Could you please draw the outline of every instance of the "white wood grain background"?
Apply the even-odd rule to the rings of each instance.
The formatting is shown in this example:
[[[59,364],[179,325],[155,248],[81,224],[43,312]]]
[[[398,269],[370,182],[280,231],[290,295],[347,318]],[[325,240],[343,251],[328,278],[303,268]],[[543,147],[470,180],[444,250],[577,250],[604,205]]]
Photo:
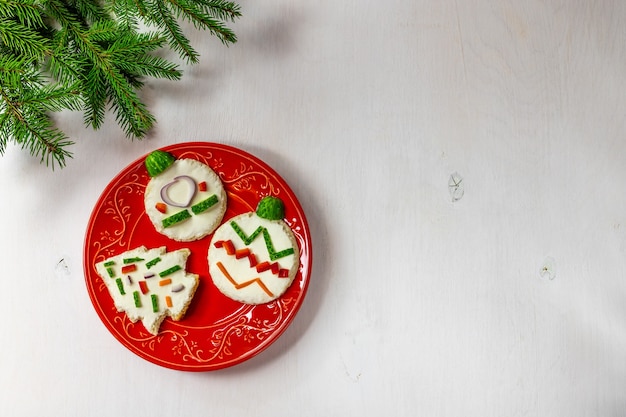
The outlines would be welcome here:
[[[11,145],[0,161],[2,270],[0,368],[0,416],[64,415],[69,416],[373,416],[617,417],[626,415],[626,192],[626,24],[626,2],[615,0],[440,0],[336,1],[242,0],[243,16],[234,26],[240,42],[227,49],[203,33],[189,31],[202,56],[200,65],[187,67],[181,82],[149,82],[143,94],[160,121],[147,141],[126,141],[111,117],[104,129],[94,133],[83,127],[81,114],[60,114],[58,123],[77,141],[69,167],[53,173]],[[244,364],[219,372],[191,374],[162,369],[131,354],[104,329],[89,302],[82,273],[82,244],[87,221],[98,195],[113,176],[132,161],[156,147],[191,140],[219,141],[245,149],[271,164],[292,186],[307,213],[314,241],[313,277],[305,304],[289,330],[265,352]],[[454,172],[463,177],[464,195],[453,203],[447,183]]]

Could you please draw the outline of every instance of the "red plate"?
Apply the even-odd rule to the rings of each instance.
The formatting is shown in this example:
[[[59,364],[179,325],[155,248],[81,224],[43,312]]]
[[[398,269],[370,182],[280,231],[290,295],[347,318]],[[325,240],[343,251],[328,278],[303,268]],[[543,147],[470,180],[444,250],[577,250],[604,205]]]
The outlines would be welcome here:
[[[189,142],[161,148],[179,158],[192,158],[207,164],[220,176],[228,195],[228,207],[223,221],[242,213],[255,210],[259,199],[269,194],[280,197],[285,205],[285,219],[292,229],[298,242],[301,254],[299,271],[292,284],[283,296],[271,303],[255,306],[238,303],[222,295],[213,284],[208,272],[207,252],[211,236],[194,242],[176,242],[158,233],[145,213],[143,200],[145,187],[149,180],[142,156],[119,173],[107,186],[94,207],[87,229],[84,247],[84,269],[88,293],[99,317],[113,336],[134,353],[151,362],[172,369],[187,371],[208,371],[232,366],[251,358],[266,348],[280,336],[294,318],[302,303],[308,287],[312,261],[310,234],[304,212],[294,194],[285,181],[271,168],[257,158],[241,150],[225,145],[201,142]],[[133,323],[122,313],[117,312],[107,289],[95,269],[95,263],[142,245],[151,248],[165,246],[170,251],[185,247],[192,251],[187,263],[187,270],[200,275],[200,284],[184,319],[175,323],[168,318],[162,323],[159,334],[155,336],[146,331],[141,322]]]

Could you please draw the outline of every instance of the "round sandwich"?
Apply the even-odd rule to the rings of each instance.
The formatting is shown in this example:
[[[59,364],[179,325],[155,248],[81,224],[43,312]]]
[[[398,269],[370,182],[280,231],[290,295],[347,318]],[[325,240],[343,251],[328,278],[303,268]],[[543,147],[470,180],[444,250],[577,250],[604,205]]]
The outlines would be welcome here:
[[[275,197],[269,196],[260,201],[255,212],[250,212],[238,215],[225,222],[215,232],[212,238],[208,253],[209,272],[214,283],[221,293],[234,300],[247,304],[261,304],[270,302],[283,295],[292,283],[298,271],[300,254],[296,239],[291,229],[284,220],[284,206],[281,200]]]
[[[160,233],[174,240],[184,242],[198,240],[212,233],[221,222],[227,207],[227,196],[220,178],[208,165],[193,159],[177,159],[172,155],[166,152],[158,150],[148,155],[145,161],[145,165],[151,178],[146,187],[144,199],[145,209],[156,230]]]

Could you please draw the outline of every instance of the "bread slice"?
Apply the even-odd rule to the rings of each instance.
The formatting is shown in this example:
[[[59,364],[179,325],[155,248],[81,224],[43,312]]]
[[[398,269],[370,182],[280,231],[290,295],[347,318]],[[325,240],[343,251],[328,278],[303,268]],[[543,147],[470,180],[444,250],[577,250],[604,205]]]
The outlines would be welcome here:
[[[270,302],[283,295],[292,283],[298,271],[300,254],[295,236],[287,224],[281,219],[272,220],[260,217],[255,212],[249,212],[234,217],[222,224],[215,232],[209,245],[208,256],[209,272],[214,284],[223,294],[232,299],[247,304],[262,304]]]
[[[180,159],[174,161],[162,172],[151,178],[146,187],[144,197],[145,211],[158,232],[176,241],[185,242],[198,240],[210,234],[218,227],[222,220],[227,207],[227,195],[220,178],[208,165],[193,159]]]
[[[131,322],[141,321],[144,327],[153,335],[157,335],[162,321],[168,316],[175,321],[182,320],[191,302],[199,283],[199,278],[197,274],[187,273],[185,269],[187,259],[190,254],[189,249],[181,249],[167,253],[165,247],[150,249],[142,246],[98,262],[95,266],[98,274],[105,284],[113,300],[117,311],[125,313]]]

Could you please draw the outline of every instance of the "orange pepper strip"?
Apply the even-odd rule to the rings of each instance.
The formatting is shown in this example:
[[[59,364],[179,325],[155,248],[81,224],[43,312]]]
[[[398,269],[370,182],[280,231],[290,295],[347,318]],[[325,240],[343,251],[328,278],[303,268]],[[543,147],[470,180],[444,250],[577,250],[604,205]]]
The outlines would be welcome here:
[[[233,285],[236,289],[240,289],[248,286],[256,282],[266,294],[271,297],[274,297],[273,293],[267,288],[260,278],[256,278],[245,282],[240,284],[236,282],[228,272],[221,262],[217,262],[216,264],[221,271],[224,275]]]

